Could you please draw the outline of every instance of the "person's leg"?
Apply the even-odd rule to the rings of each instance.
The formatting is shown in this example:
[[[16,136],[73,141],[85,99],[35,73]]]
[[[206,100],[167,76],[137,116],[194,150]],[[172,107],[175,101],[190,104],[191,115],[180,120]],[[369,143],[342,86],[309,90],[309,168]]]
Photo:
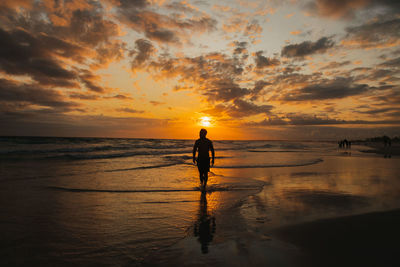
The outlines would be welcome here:
[[[204,186],[208,185],[207,184],[208,178],[208,173],[207,170],[204,174]]]
[[[198,161],[197,160],[197,165],[199,173],[199,175],[200,183],[203,184],[203,173],[201,165],[202,164]]]
[[[200,183],[203,184],[204,180],[203,176],[205,175],[200,171],[199,172]]]

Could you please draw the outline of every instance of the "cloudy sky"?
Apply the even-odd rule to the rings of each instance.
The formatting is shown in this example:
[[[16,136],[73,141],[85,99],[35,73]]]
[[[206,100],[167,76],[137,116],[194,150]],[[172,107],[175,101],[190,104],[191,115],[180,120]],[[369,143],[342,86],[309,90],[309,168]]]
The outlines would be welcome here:
[[[85,136],[117,137],[196,138],[203,123],[207,128],[212,139],[320,139],[361,138],[384,134],[397,136],[400,132],[400,2],[396,0],[279,0],[249,1],[238,0],[220,1],[195,0],[179,1],[157,0],[2,0],[0,6],[0,135]]]

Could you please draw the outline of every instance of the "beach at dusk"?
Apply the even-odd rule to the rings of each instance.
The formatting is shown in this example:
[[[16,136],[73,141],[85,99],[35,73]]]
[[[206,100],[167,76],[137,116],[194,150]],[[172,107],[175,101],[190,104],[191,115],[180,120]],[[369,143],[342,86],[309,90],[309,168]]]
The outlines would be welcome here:
[[[2,137],[1,142],[1,225],[2,233],[0,265],[51,266],[89,265],[112,266],[163,266],[168,265],[191,266],[205,265],[232,266],[264,266],[268,264],[275,266],[325,266],[345,265],[387,262],[389,267],[398,264],[396,240],[399,236],[397,211],[391,216],[379,213],[398,209],[400,193],[400,159],[395,156],[388,158],[378,154],[360,152],[368,147],[355,145],[350,149],[342,149],[332,142],[263,141],[213,141],[216,152],[215,166],[211,168],[207,189],[201,192],[197,169],[191,161],[192,140],[130,139],[82,138]]]
[[[399,266],[400,178],[400,2],[389,0],[219,0],[1,0],[0,5],[0,223],[0,266],[353,266]]]

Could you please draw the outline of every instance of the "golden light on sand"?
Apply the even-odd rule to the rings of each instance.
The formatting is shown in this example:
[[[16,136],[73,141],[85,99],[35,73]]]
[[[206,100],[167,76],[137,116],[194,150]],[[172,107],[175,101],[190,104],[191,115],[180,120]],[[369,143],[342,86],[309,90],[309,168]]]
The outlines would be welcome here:
[[[211,118],[206,116],[204,116],[200,118],[199,124],[204,127],[210,127],[212,126],[211,122]]]

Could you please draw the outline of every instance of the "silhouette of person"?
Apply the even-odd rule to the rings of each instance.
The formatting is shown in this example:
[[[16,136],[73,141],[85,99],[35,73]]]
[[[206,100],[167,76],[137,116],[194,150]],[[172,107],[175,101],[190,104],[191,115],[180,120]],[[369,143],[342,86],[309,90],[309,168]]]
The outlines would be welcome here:
[[[199,215],[197,220],[194,226],[194,234],[196,238],[197,236],[199,241],[201,245],[201,250],[203,254],[208,253],[208,244],[212,241],[216,228],[215,217],[208,214],[207,203],[206,192],[203,191],[201,194]]]
[[[213,167],[214,163],[215,154],[212,141],[207,138],[206,137],[207,133],[206,129],[201,129],[199,133],[200,137],[197,141],[196,139],[193,149],[193,163],[196,163],[196,152],[198,152],[197,163],[198,170],[199,172],[200,182],[204,190],[206,186],[208,179],[208,173],[210,169],[210,157],[209,152],[211,149],[212,156],[211,167],[212,165]]]

